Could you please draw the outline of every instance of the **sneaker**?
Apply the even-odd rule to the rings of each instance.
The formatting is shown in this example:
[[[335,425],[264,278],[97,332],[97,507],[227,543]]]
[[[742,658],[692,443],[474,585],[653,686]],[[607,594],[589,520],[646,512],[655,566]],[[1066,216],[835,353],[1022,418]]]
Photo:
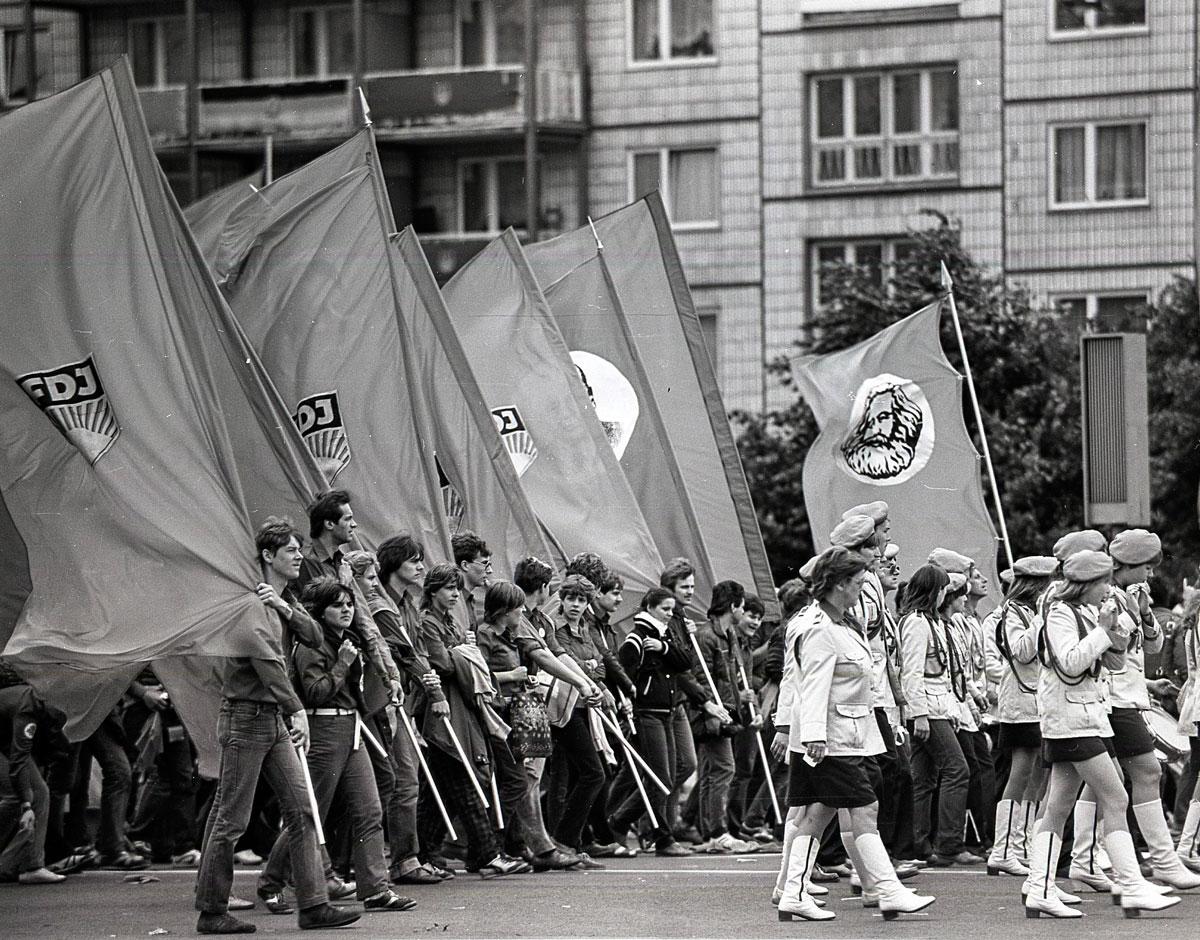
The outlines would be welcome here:
[[[389,888],[363,901],[365,911],[406,911],[414,909],[417,905],[415,900],[395,893]]]
[[[45,885],[62,883],[67,879],[64,875],[55,873],[44,867],[18,873],[17,882],[23,885]]]
[[[738,839],[732,836],[734,846],[733,851],[736,854],[752,854],[759,851],[760,845],[756,842]]]
[[[485,865],[482,865],[479,869],[480,876],[485,879],[508,875],[529,873],[534,869],[526,862],[501,853]]]
[[[818,864],[814,864],[812,872],[810,876],[810,881],[814,883],[833,883],[839,881],[839,875],[834,871],[826,869]]]
[[[705,842],[705,841],[695,826],[683,826],[676,829],[673,834],[676,841],[695,845],[699,845]]]
[[[706,854],[730,854],[734,852],[735,840],[729,833],[722,833],[720,836],[716,836],[696,847],[696,852],[702,852]]]
[[[130,871],[142,870],[149,867],[149,861],[143,856],[123,850],[111,856],[100,856],[99,867],[105,870]]]
[[[346,908],[337,908],[327,903],[300,911],[298,919],[298,925],[300,929],[329,929],[347,926],[360,920],[361,914]]]
[[[534,872],[542,872],[558,870],[566,870],[578,864],[579,860],[573,853],[567,854],[556,847],[537,855],[531,855],[528,860]]]
[[[584,846],[583,853],[593,858],[607,858],[616,857],[623,847],[617,842],[605,844],[592,842]]]
[[[419,865],[407,871],[391,873],[390,880],[396,884],[437,884],[444,880],[428,868]]]
[[[356,895],[357,887],[356,882],[352,881],[344,881],[336,875],[327,882],[327,892],[330,901],[337,900],[343,900],[352,898]]]
[[[227,913],[216,914],[210,913],[200,913],[196,929],[199,934],[239,934],[256,932],[256,926],[241,920]]]
[[[288,901],[283,890],[265,889],[260,887],[257,891],[258,896],[270,914],[283,915],[294,913],[295,909]]]
[[[186,852],[171,856],[171,864],[180,867],[193,868],[199,865],[201,858],[201,853],[196,849],[191,849]]]
[[[233,894],[228,897],[227,906],[227,910],[232,911],[250,910],[254,908],[255,903],[249,899],[245,899]]]
[[[694,853],[691,848],[673,840],[665,844],[655,848],[655,855],[662,857],[691,857]]]
[[[68,875],[82,871],[92,866],[92,856],[86,854],[71,854],[46,866],[49,870],[57,874]]]
[[[256,866],[262,864],[264,859],[251,849],[246,849],[235,852],[234,857],[235,863],[245,866]]]
[[[604,870],[606,866],[592,858],[588,853],[584,852],[577,853],[578,863],[573,867],[578,870]]]

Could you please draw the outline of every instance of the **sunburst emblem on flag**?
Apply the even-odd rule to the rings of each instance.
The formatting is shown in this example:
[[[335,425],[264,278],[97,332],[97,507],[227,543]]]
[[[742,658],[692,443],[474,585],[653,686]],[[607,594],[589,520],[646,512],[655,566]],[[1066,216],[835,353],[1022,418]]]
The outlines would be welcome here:
[[[493,419],[519,476],[523,475],[538,456],[538,450],[521,417],[519,412],[515,406],[502,406],[492,410]]]
[[[351,460],[351,454],[340,410],[340,406],[336,390],[315,394],[303,399],[298,403],[293,420],[328,481],[332,482]]]
[[[442,464],[435,452],[434,457],[442,498],[444,513],[452,534],[456,533],[461,528],[465,512],[465,505],[459,493],[446,473]]]
[[[69,363],[47,371],[26,374],[17,378],[17,383],[41,410],[53,421],[60,431],[94,466],[119,437],[120,428],[91,356],[80,362]]]
[[[633,435],[640,413],[640,406],[635,387],[612,362],[590,352],[573,349],[570,354],[580,379],[588,393],[607,438],[618,460],[622,458]]]
[[[846,473],[860,482],[882,486],[897,485],[910,479],[924,468],[933,452],[935,432],[933,415],[923,390],[912,380],[885,373],[865,380],[858,389],[848,423],[847,432],[837,450],[837,464]]]

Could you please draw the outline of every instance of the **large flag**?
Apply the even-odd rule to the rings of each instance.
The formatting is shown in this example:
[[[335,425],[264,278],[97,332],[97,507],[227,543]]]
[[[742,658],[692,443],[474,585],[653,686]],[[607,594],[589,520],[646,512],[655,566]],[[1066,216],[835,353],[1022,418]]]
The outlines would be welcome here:
[[[795,357],[791,370],[821,429],[809,451],[802,471],[805,503],[817,551],[828,547],[828,536],[848,507],[881,499],[889,504],[893,540],[901,547],[900,559],[905,576],[924,563],[933,547],[949,548],[973,558],[997,591],[997,539],[983,499],[980,460],[963,422],[962,380],[942,351],[939,332],[943,301],[937,301],[858,344],[835,353]]]
[[[589,226],[528,248],[530,261],[564,331],[616,349],[632,343],[635,363],[618,368],[622,375],[613,385],[626,390],[632,384],[641,403],[640,416],[621,463],[632,477],[637,477],[626,458],[635,458],[639,432],[649,434],[676,465],[679,483],[669,492],[662,491],[673,483],[664,473],[650,489],[638,491],[641,506],[658,505],[654,515],[647,511],[664,555],[687,554],[704,574],[697,582],[734,578],[757,592],[769,608],[774,606],[774,585],[752,500],[702,331],[660,197],[654,194],[594,222],[595,236]],[[567,304],[570,279],[592,275],[580,266],[597,254],[596,237],[601,242],[611,290],[611,311],[600,303],[585,320]],[[656,518],[667,511],[677,519],[673,526],[660,528]],[[597,408],[620,407],[620,395],[602,407],[601,391],[597,391]],[[698,590],[698,602],[707,603],[707,592]],[[662,424],[652,433],[656,414]],[[667,547],[667,536],[680,548]],[[653,455],[644,456],[648,463],[658,459]]]
[[[262,183],[262,173],[256,173],[215,191],[186,207],[184,214],[201,251],[205,258],[215,260],[220,238],[227,220],[241,202],[255,193]]]
[[[442,288],[455,326],[517,471],[561,562],[584,550],[598,553],[626,582],[627,596],[638,595],[657,583],[662,561],[638,504],[607,440],[549,308],[536,283],[515,235],[510,230],[489,244]]]
[[[50,702],[68,712],[70,736],[85,737],[108,712],[143,663],[154,660],[200,749],[203,768],[215,770],[215,701],[194,694],[211,686],[217,657],[269,655],[274,623],[253,591],[261,575],[253,550],[253,529],[268,513],[297,513],[324,481],[216,288],[159,170],[125,61],[91,79],[0,119],[0,390],[0,604],[0,639],[6,656]]]

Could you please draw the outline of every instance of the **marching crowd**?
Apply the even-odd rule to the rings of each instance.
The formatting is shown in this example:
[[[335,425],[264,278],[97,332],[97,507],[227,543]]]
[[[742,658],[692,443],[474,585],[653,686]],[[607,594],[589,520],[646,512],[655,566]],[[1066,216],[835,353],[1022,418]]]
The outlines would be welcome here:
[[[1194,671],[1197,597],[1193,591],[1176,625],[1158,622],[1147,585],[1162,554],[1159,539],[1145,530],[1069,532],[1045,556],[1020,557],[1003,576],[1003,596],[986,617],[976,612],[993,588],[971,558],[940,547],[903,583],[885,502],[849,508],[822,552],[777,591],[778,620],[737,581],[718,581],[709,598],[695,598],[695,573],[686,558],[670,561],[633,616],[619,621],[624,585],[597,554],[578,554],[561,572],[530,556],[499,578],[484,540],[467,531],[453,537],[454,563],[427,564],[422,543],[403,533],[360,551],[350,494],[333,489],[309,506],[307,538],[288,521],[271,519],[257,531],[258,595],[274,625],[261,654],[222,661],[219,780],[198,777],[195,749],[163,685],[148,667],[92,737],[71,746],[61,734],[62,717],[8,669],[0,678],[0,880],[49,885],[90,867],[134,871],[156,862],[198,868],[195,899],[200,933],[249,933],[256,928],[229,912],[260,905],[275,915],[297,913],[300,928],[343,926],[360,918],[360,908],[329,902],[357,898],[365,911],[410,911],[403,885],[443,886],[466,871],[485,878],[603,867],[605,858],[745,853],[783,845],[773,900],[780,919],[831,920],[824,884],[842,877],[888,920],[935,902],[904,884],[926,867],[973,866],[1020,878],[1027,916],[1079,917],[1078,900],[1055,881],[1069,826],[1068,877],[1089,890],[1110,893],[1128,916],[1177,904],[1173,891],[1200,887],[1200,792],[1181,795],[1178,839],[1169,827],[1156,741],[1144,718],[1154,699],[1170,700],[1196,746],[1196,695],[1146,671],[1146,653],[1159,654],[1168,638],[1184,652],[1180,676]],[[255,899],[232,895],[234,865],[261,865]],[[88,820],[93,760],[102,771],[98,827]]]

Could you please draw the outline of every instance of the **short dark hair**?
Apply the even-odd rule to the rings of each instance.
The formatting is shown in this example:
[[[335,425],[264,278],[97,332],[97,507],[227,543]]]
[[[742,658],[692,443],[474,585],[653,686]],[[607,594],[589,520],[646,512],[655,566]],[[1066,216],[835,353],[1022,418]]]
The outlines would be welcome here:
[[[461,591],[464,581],[461,570],[454,565],[443,562],[435,565],[429,569],[424,582],[424,591],[421,603],[422,609],[427,609],[431,607],[434,595],[439,591],[450,586],[457,586]]]
[[[553,569],[547,564],[533,556],[520,559],[514,568],[513,577],[513,582],[528,595],[534,594],[544,586],[549,584],[553,575]]]
[[[405,533],[388,538],[379,545],[377,552],[379,578],[384,585],[401,565],[409,561],[425,559],[425,550],[423,544],[411,535]]]
[[[822,552],[817,558],[813,566],[810,584],[813,597],[819,599],[823,598],[838,585],[868,568],[867,562],[858,554],[851,550],[841,546],[834,546]]]
[[[747,592],[745,595],[744,609],[747,614],[755,614],[761,617],[765,615],[765,607],[761,600],[756,594]]]
[[[608,567],[598,555],[592,552],[582,552],[577,554],[571,559],[564,572],[564,576],[579,575],[587,579],[594,587],[602,583],[610,573]]]
[[[307,507],[307,511],[310,525],[310,538],[315,539],[322,535],[325,530],[325,522],[337,523],[341,515],[341,507],[351,502],[350,494],[344,490],[329,490],[318,494],[312,503]]]
[[[598,592],[603,594],[608,593],[614,590],[624,590],[624,583],[621,577],[610,569],[602,580],[597,585]]]
[[[482,555],[490,557],[492,553],[484,540],[473,532],[469,531],[464,531],[452,536],[452,545],[455,565],[473,562],[477,556]]]
[[[806,582],[800,578],[793,578],[785,582],[779,589],[779,599],[782,610],[782,617],[786,619],[804,607],[811,599]]]
[[[523,607],[526,601],[526,594],[522,589],[512,582],[499,579],[488,586],[484,599],[484,620],[489,623],[494,623],[497,618],[509,612]]]
[[[595,584],[581,574],[569,574],[563,581],[559,589],[559,597],[563,599],[570,597],[580,597],[589,603],[596,594]]]
[[[949,576],[945,570],[937,565],[927,564],[917,569],[906,583],[900,599],[899,614],[904,616],[910,613],[920,613],[932,618],[936,617],[938,595],[942,588],[949,584]]]
[[[310,581],[303,589],[301,600],[305,607],[313,618],[320,622],[326,609],[338,601],[344,595],[354,601],[354,594],[349,588],[343,585],[331,576],[323,576]]]
[[[255,536],[256,555],[260,560],[264,551],[277,552],[288,544],[294,537],[299,544],[303,545],[303,538],[301,532],[295,528],[290,519],[271,516],[258,529]]]
[[[714,585],[711,599],[707,614],[710,619],[722,616],[745,600],[745,590],[742,584],[733,580],[725,580]]]
[[[647,611],[657,606],[667,599],[675,600],[673,590],[662,587],[650,588],[643,596],[640,603],[639,609],[643,611]]]
[[[660,575],[660,586],[673,591],[678,582],[690,576],[694,576],[695,570],[689,560],[681,556],[670,561]]]

